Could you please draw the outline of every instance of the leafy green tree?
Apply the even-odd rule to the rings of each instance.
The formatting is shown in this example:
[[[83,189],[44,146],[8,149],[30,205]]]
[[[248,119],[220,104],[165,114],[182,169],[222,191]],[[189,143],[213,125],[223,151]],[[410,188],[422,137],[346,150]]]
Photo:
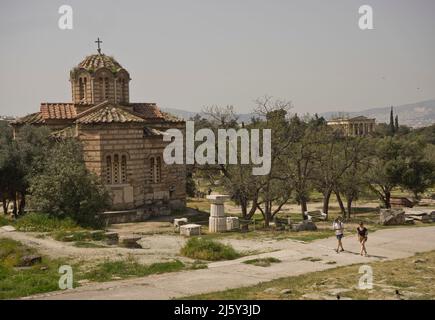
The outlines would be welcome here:
[[[371,162],[371,165],[367,173],[367,180],[369,188],[376,194],[383,203],[386,208],[391,208],[391,204],[390,202],[392,190],[400,184],[401,180],[401,174],[400,157],[402,149],[401,143],[398,140],[391,137],[386,137],[377,141],[374,146],[374,155]]]
[[[369,167],[369,162],[370,156],[368,139],[359,137],[354,139],[353,147],[350,151],[352,158],[351,164],[338,179],[335,186],[335,192],[343,215],[351,218],[353,202],[359,198],[362,193],[366,190],[365,179],[365,175]],[[346,206],[344,206],[340,195],[343,195],[346,202]]]
[[[300,206],[302,218],[306,219],[305,213],[308,209],[307,204],[309,200],[310,194],[313,188],[313,175],[316,169],[316,164],[318,160],[318,155],[319,141],[321,141],[322,133],[321,127],[316,123],[313,122],[309,123],[304,122],[296,115],[290,119],[289,127],[292,129],[294,142],[288,150],[287,156],[289,163],[288,169],[289,171],[289,178],[292,184],[295,199]]]
[[[29,126],[24,126],[17,131],[15,139],[12,138],[11,132],[3,128],[3,132],[0,147],[0,171],[1,175],[0,182],[0,187],[2,191],[3,209],[6,210],[5,204],[7,200],[13,201],[13,211],[14,217],[24,213],[26,202],[26,197],[30,179],[42,169],[43,159],[49,154],[48,150],[50,143],[49,135],[50,131],[46,128],[41,128]]]
[[[420,137],[426,142],[429,144],[435,145],[435,124],[432,125],[427,127],[426,127],[415,129],[411,132],[409,132],[410,136],[415,137],[419,136]]]
[[[0,193],[4,214],[7,214],[7,210],[12,191],[10,187],[11,187],[11,181],[13,181],[13,176],[11,176],[12,163],[11,154],[12,134],[12,130],[5,121],[0,121]]]
[[[345,209],[340,196],[339,184],[341,179],[348,171],[352,171],[356,172],[352,167],[356,167],[361,160],[362,155],[361,150],[363,147],[364,138],[345,136],[339,132],[335,132],[328,127],[324,126],[318,145],[314,171],[313,176],[313,181],[315,186],[323,195],[323,212],[328,216],[330,195],[335,192],[337,199],[344,214]],[[352,198],[349,193],[348,200]]]
[[[415,198],[419,200],[420,195],[435,184],[435,162],[428,157],[428,153],[425,152],[427,145],[422,139],[415,139],[409,138],[405,140],[403,148],[406,150],[402,173],[402,178],[400,186],[412,192]]]
[[[32,178],[30,190],[32,198],[32,202],[36,209],[54,216],[63,217],[69,217],[82,224],[91,224],[95,222],[95,218],[97,214],[108,208],[110,202],[110,198],[107,190],[102,183],[100,179],[94,174],[89,172],[84,164],[82,146],[78,141],[71,139],[55,143],[50,152],[50,156],[44,162],[44,167],[43,171]]]
[[[289,169],[290,164],[288,156],[295,141],[295,132],[288,122],[287,115],[291,107],[291,102],[278,100],[273,101],[268,97],[257,100],[257,108],[256,112],[260,115],[266,120],[257,123],[256,129],[271,129],[271,168],[269,173],[265,175],[255,177],[257,182],[254,186],[256,193],[257,208],[263,216],[266,227],[270,225],[269,224],[276,215],[281,211],[283,206],[289,201],[292,196],[293,185],[291,177],[292,173]]]
[[[425,154],[426,144],[422,139],[406,137],[386,137],[377,141],[373,149],[374,153],[370,167],[367,171],[367,181],[370,188],[380,199],[386,208],[391,208],[390,198],[392,190],[397,187],[401,187],[413,192],[416,198],[429,187],[433,185],[434,181],[433,173],[434,169],[434,163],[425,158]]]

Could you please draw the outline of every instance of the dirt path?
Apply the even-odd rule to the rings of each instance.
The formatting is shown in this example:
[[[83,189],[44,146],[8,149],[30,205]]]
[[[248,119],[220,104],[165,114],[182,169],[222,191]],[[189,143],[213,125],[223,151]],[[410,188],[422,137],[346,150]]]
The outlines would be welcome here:
[[[330,238],[307,243],[288,241],[288,247],[282,250],[242,258],[235,260],[211,263],[207,269],[164,274],[135,279],[95,284],[66,291],[61,291],[29,297],[31,299],[168,299],[252,285],[278,278],[292,276],[358,263],[364,263],[369,264],[374,261],[396,259],[408,257],[420,252],[435,250],[435,227],[424,227],[420,228],[406,228],[382,230],[371,234],[368,243],[369,257],[362,257],[358,255],[358,244],[354,236],[343,239],[346,252],[338,254],[333,250],[335,243],[335,238]],[[242,262],[255,257],[275,257],[283,261],[265,268],[246,264]],[[302,259],[309,257],[320,259],[314,262]]]
[[[139,263],[146,264],[170,260],[183,258],[178,256],[180,249],[184,243],[184,239],[175,235],[149,235],[143,236],[139,242],[143,249],[132,249],[113,246],[105,248],[80,248],[69,242],[63,242],[54,240],[48,237],[44,238],[38,238],[37,234],[33,233],[15,232],[7,232],[0,229],[0,238],[7,238],[15,240],[35,249],[41,254],[54,259],[61,258],[71,262],[71,264],[78,262],[96,262],[106,260],[120,260],[129,257],[134,257]]]

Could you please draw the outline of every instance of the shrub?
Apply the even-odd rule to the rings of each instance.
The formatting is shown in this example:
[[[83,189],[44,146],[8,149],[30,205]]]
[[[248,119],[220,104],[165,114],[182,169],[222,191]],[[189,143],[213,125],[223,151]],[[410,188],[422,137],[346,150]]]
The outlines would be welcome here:
[[[88,171],[84,163],[82,147],[78,141],[72,140],[67,140],[57,143],[50,151],[50,156],[46,161],[43,172],[37,175],[31,179],[30,191],[32,196],[32,202],[34,207],[41,211],[57,217],[68,217],[82,225],[87,226],[95,226],[97,222],[97,214],[107,209],[110,204],[110,198],[107,190],[96,175]]]
[[[212,240],[199,237],[195,237],[188,240],[184,247],[181,250],[181,254],[187,257],[195,259],[214,261],[221,260],[230,260],[238,258],[241,255],[233,249],[230,245],[225,245],[221,243]]]
[[[31,213],[21,217],[15,222],[15,226],[18,230],[22,231],[31,232],[48,232],[64,230],[76,230],[80,228],[71,218],[63,218],[63,219],[51,216],[47,214],[37,213]]]

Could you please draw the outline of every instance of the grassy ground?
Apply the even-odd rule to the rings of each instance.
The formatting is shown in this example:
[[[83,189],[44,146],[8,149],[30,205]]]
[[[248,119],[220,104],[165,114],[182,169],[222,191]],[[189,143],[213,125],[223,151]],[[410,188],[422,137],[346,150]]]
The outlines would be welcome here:
[[[0,227],[3,226],[11,224],[11,220],[2,215],[0,215]]]
[[[0,239],[0,299],[7,299],[25,296],[43,292],[58,290],[58,283],[60,275],[58,272],[60,266],[66,264],[65,261],[48,259],[43,257],[41,262],[31,267],[23,268],[16,268],[15,266],[19,261],[22,256],[36,253],[36,251],[25,246],[15,241],[7,239]]]
[[[36,250],[28,247],[16,241],[8,239],[0,239],[0,299],[11,299],[36,294],[59,290],[58,284],[61,274],[59,274],[59,266],[70,264],[64,259],[53,260],[43,256],[41,262],[29,267],[21,268],[17,266],[22,256],[37,254]],[[185,269],[197,269],[206,268],[207,266],[201,262],[195,260],[193,263],[185,264],[178,260],[174,260],[161,263],[157,263],[146,265],[141,264],[132,258],[120,261],[105,261],[97,264],[85,263],[78,263],[71,266],[73,270],[74,287],[80,286],[81,283],[90,282],[98,282],[146,276],[148,275],[179,271]]]
[[[98,265],[93,269],[80,275],[81,278],[91,281],[98,282],[103,282],[113,280],[123,279],[133,277],[141,277],[153,274],[157,274],[169,272],[181,271],[185,266],[181,261],[177,260],[161,263],[156,263],[149,265],[143,265],[138,263],[133,259],[129,259],[126,261],[107,261]]]
[[[341,267],[299,276],[283,278],[259,284],[254,286],[188,297],[185,299],[203,299],[207,300],[220,299],[235,299],[239,300],[260,299],[337,299],[337,294],[342,299],[377,299],[381,300],[392,299],[435,299],[435,287],[432,282],[435,278],[435,251],[427,253],[421,253],[409,258],[389,261],[370,263],[373,273],[373,289],[360,290],[358,286],[359,280],[362,275],[359,271],[360,265]]]
[[[21,231],[30,232],[51,232],[70,231],[74,231],[83,230],[74,221],[68,218],[62,219],[55,218],[50,216],[46,214],[38,213],[29,213],[17,219],[13,224],[17,230]]]

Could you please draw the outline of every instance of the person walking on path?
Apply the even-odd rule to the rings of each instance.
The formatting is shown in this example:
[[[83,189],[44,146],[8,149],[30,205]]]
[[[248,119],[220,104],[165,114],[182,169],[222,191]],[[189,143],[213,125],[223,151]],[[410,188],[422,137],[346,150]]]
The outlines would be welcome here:
[[[360,222],[359,226],[357,227],[357,231],[358,241],[360,242],[361,246],[360,254],[362,257],[364,253],[365,256],[368,256],[367,251],[365,245],[368,239],[368,229],[365,227],[363,222]]]
[[[335,251],[338,253],[341,252],[345,251],[344,250],[342,242],[342,238],[344,237],[344,225],[341,219],[341,217],[337,217],[334,221],[333,224],[333,228],[335,232],[338,243],[337,248]]]

